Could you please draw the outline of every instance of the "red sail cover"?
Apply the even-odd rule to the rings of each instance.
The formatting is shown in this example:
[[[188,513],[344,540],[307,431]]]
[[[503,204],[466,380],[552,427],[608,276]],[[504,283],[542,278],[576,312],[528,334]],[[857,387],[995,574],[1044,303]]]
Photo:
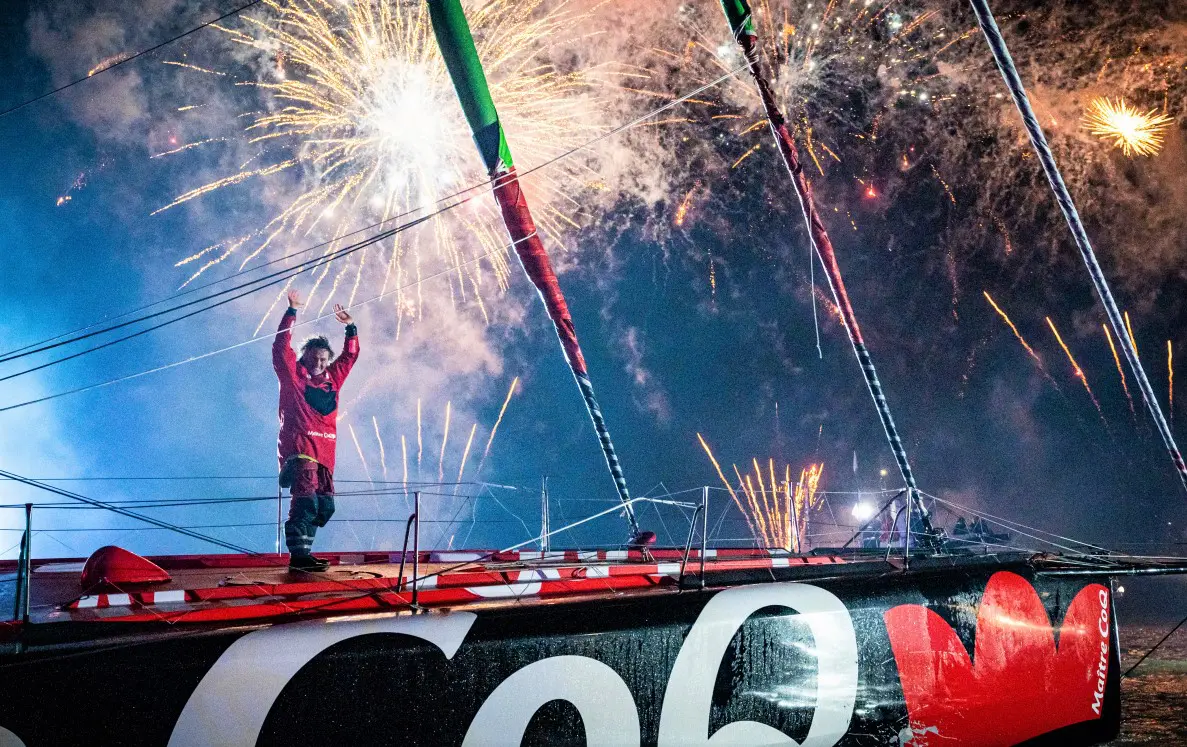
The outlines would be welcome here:
[[[1038,594],[1025,578],[1010,572],[997,572],[990,578],[977,611],[973,658],[949,623],[930,609],[914,604],[896,606],[883,614],[899,673],[912,728],[920,744],[1013,745],[1066,726],[1102,717],[1110,656],[1109,589],[1093,583],[1080,590],[1068,606],[1057,635]]]
[[[551,263],[538,233],[517,177],[515,167],[497,176],[494,195],[500,207],[505,224],[523,268],[540,295],[554,324],[569,365],[578,375],[587,376],[586,364],[577,340],[574,324]]]
[[[170,574],[154,563],[138,555],[117,546],[104,546],[95,551],[85,563],[81,580],[83,590],[88,591],[104,587],[118,587],[128,584],[162,583],[171,580]]]

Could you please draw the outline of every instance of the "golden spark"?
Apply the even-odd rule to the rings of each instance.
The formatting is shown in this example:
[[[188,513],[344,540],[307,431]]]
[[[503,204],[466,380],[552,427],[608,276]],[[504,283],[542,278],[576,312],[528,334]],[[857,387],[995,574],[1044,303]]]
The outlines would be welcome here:
[[[242,28],[215,26],[233,42],[284,62],[243,83],[260,90],[264,103],[243,112],[245,142],[260,151],[258,162],[181,193],[156,213],[211,193],[284,173],[298,177],[294,196],[254,233],[210,247],[177,264],[199,263],[190,280],[238,252],[243,266],[271,246],[317,233],[333,240],[324,253],[337,252],[350,230],[403,215],[427,213],[457,191],[486,181],[433,34],[426,4],[391,0],[295,1],[264,0],[265,14],[244,17]],[[550,63],[549,50],[578,27],[584,15],[537,0],[473,0],[466,4],[478,49],[514,153],[525,166],[561,155],[603,130],[595,90],[598,73],[608,66],[562,71]],[[492,286],[505,291],[511,270],[504,232],[494,202],[475,192],[467,207],[434,217],[426,229],[324,264],[314,275],[311,297],[323,289],[323,308],[339,285],[356,294],[364,268],[374,266],[373,277],[382,290],[416,285],[416,291],[395,290],[396,316],[423,314],[419,279],[424,259],[457,268],[446,275],[453,303],[474,302],[486,317],[483,294]],[[565,158],[554,171],[525,182],[540,230],[558,244],[562,232],[577,224],[569,214],[578,203],[561,185],[587,183],[592,172],[587,161]],[[222,72],[188,65],[200,73]]]
[[[1165,132],[1175,120],[1156,109],[1142,112],[1122,99],[1113,100],[1107,97],[1098,97],[1091,102],[1083,117],[1082,123],[1089,132],[1121,149],[1126,157],[1140,156],[1149,157],[1159,154],[1163,145]]]

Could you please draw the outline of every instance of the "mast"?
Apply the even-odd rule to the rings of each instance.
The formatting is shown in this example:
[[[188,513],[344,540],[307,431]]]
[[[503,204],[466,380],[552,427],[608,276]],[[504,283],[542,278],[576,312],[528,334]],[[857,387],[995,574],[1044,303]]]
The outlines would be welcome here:
[[[1063,179],[1042,129],[1027,96],[1025,87],[987,1],[970,0],[991,52],[1022,119],[1023,123],[1085,264],[1114,334],[1120,342],[1127,361],[1138,383],[1148,408],[1184,488],[1187,492],[1187,467],[1138,356],[1134,341],[1128,333],[1124,320],[1097,259],[1074,202]]]
[[[492,181],[494,196],[522,267],[537,290],[553,323],[567,362],[580,389],[625,513],[633,538],[640,533],[623,472],[594,391],[566,301],[523,194],[512,158],[460,0],[427,0],[434,34],[481,157]]]
[[[750,73],[757,87],[774,140],[796,191],[813,246],[825,270],[831,290],[842,315],[845,327],[890,446],[909,493],[909,505],[918,511],[929,543],[935,544],[929,514],[920,498],[914,475],[850,301],[830,238],[815,206],[810,186],[805,176],[783,114],[777,104],[773,90],[762,64],[757,36],[752,21],[752,13],[747,0],[720,0],[731,30],[747,61]]]

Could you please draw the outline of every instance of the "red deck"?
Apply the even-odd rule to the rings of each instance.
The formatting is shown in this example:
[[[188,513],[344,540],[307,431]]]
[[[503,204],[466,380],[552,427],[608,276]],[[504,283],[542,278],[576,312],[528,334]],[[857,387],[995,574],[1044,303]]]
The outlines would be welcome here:
[[[201,623],[405,609],[412,607],[413,564],[409,553],[400,576],[400,552],[323,553],[332,564],[326,573],[289,572],[286,555],[200,555],[151,557],[153,561],[170,573],[171,581],[139,587],[108,586],[84,589],[80,581],[84,559],[34,560],[31,575],[31,622],[102,621]],[[455,607],[529,600],[557,600],[676,588],[681,574],[683,550],[656,549],[649,560],[636,551],[491,552],[487,551],[421,552],[419,561],[416,602],[420,607]],[[841,559],[829,556],[807,557],[760,549],[707,550],[704,569],[707,577],[726,572],[840,563]],[[689,556],[688,573],[697,574],[701,566],[698,550]],[[16,570],[12,562],[0,564],[0,572]]]

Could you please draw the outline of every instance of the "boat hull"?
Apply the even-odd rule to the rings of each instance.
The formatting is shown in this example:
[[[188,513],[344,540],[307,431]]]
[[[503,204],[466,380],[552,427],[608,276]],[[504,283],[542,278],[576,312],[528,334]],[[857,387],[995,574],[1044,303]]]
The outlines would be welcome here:
[[[1117,633],[1108,578],[1040,576],[1023,563],[931,568],[920,562],[909,572],[844,573],[799,582],[777,572],[708,590],[658,591],[606,599],[525,605],[500,602],[442,613],[340,617],[245,628],[153,632],[26,651],[0,661],[0,746],[94,742],[185,745],[324,744],[604,744],[777,743],[807,745],[1098,743],[1116,735],[1121,717]]]

